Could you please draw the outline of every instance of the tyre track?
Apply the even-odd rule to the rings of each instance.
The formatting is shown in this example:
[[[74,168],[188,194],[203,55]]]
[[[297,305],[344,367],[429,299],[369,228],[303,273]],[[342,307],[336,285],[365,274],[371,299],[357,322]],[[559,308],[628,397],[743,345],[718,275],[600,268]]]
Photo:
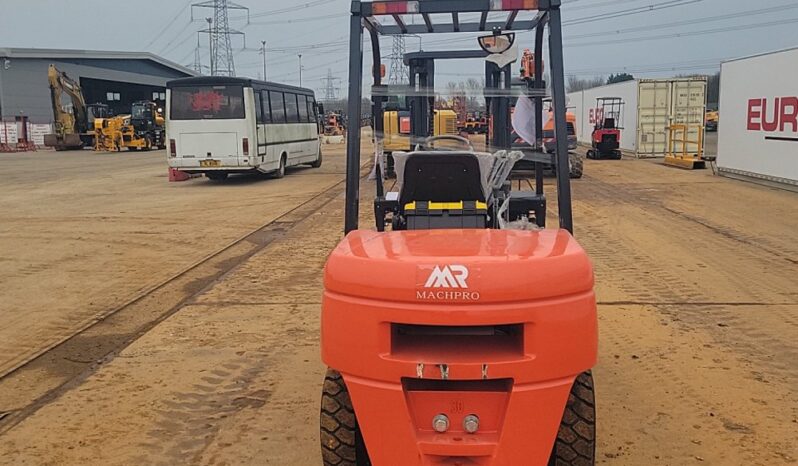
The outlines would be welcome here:
[[[48,403],[75,386],[156,325],[166,319],[255,254],[286,235],[298,224],[341,195],[344,188],[344,179],[318,193],[287,212],[137,296],[123,305],[103,314],[76,332],[25,360],[20,361],[16,366],[0,375],[0,393],[23,393],[26,399],[0,402],[0,435],[4,433]]]

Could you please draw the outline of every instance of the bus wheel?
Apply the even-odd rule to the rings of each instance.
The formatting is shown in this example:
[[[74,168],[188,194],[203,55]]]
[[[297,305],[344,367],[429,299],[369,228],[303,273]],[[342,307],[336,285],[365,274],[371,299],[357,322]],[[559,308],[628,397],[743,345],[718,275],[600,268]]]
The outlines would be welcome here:
[[[273,174],[274,178],[279,179],[284,177],[286,173],[286,161],[287,155],[283,154],[280,159],[280,162],[279,167]]]
[[[319,148],[318,159],[309,165],[313,168],[320,168],[322,165],[323,158],[321,150]]]
[[[205,173],[205,175],[209,180],[214,181],[223,181],[227,179],[228,177],[228,173],[224,172],[209,172]]]

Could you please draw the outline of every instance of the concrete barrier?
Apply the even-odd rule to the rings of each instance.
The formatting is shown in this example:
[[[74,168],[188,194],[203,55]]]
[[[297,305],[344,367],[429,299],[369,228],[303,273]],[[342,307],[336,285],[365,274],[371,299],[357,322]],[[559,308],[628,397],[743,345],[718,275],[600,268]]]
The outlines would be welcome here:
[[[341,135],[342,136],[323,136],[322,139],[322,143],[325,144],[343,144],[345,141],[345,137]]]

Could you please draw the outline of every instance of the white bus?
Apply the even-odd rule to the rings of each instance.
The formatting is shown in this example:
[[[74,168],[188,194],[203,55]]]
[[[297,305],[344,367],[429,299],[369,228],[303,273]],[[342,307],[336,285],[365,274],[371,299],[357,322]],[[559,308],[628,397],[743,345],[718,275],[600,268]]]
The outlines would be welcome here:
[[[233,77],[196,77],[171,81],[167,85],[166,129],[169,140],[168,155],[169,166],[187,173],[203,173],[212,180],[220,181],[226,179],[229,174],[253,172],[272,173],[279,178],[285,175],[286,167],[306,164],[320,168],[322,161],[317,115],[318,110],[313,91],[309,89]]]

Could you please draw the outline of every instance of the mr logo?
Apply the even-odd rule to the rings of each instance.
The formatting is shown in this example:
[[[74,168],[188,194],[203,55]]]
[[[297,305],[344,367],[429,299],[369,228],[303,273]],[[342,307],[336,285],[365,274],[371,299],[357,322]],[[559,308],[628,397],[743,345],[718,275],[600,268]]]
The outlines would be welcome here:
[[[425,283],[425,288],[461,288],[468,289],[467,281],[469,274],[468,268],[462,265],[453,265],[442,267],[436,266]]]
[[[478,301],[482,298],[478,291],[469,291],[469,287],[467,281],[471,272],[466,266],[453,264],[446,266],[435,266],[427,278],[425,282],[419,280],[419,284],[424,283],[423,290],[416,290],[416,299],[424,301],[434,302],[439,301]]]

